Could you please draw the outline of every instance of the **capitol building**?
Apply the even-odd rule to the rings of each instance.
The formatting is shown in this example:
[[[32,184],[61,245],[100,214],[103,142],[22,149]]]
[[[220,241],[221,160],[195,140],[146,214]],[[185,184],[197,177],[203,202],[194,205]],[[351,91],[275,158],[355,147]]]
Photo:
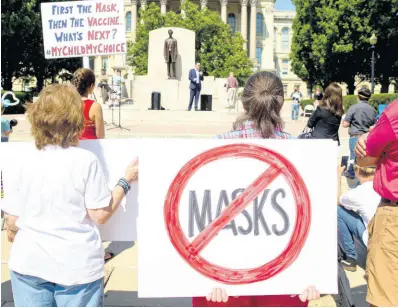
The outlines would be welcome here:
[[[257,70],[275,71],[281,78],[283,82],[285,97],[289,97],[295,86],[298,87],[304,96],[308,96],[307,85],[292,72],[289,56],[291,48],[293,34],[292,25],[296,12],[294,11],[277,11],[274,7],[275,0],[191,0],[203,9],[209,9],[219,12],[222,20],[230,26],[233,32],[240,32],[243,37],[247,42],[244,47],[247,49],[248,55],[253,61]],[[125,17],[126,37],[127,41],[134,41],[136,37],[137,22],[138,10],[143,9],[149,4],[149,0],[125,0]],[[114,75],[112,67],[127,66],[126,56],[116,55],[108,56],[94,57],[90,58],[90,68],[94,70],[98,76],[102,68],[106,69],[108,75]],[[156,0],[159,4],[162,13],[164,14],[168,11],[180,12],[180,0]]]

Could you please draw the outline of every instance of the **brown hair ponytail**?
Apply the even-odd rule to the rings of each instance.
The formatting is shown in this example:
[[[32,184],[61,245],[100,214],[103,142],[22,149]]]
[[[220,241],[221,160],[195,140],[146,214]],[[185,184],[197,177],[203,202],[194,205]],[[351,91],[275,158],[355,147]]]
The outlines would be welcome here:
[[[91,86],[96,83],[95,82],[95,76],[92,70],[85,68],[81,68],[75,71],[72,81],[72,83],[76,88],[79,94],[82,96],[86,94]]]

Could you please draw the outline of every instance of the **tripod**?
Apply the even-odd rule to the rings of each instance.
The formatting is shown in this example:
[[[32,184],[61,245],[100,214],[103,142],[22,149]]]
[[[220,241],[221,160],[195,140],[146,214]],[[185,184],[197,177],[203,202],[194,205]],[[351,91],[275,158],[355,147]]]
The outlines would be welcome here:
[[[121,77],[120,75],[119,86],[119,94],[116,94],[118,99],[119,115],[119,119],[118,124],[117,126],[115,122],[114,124],[114,103],[112,103],[112,122],[111,124],[115,126],[107,129],[107,130],[111,130],[117,128],[124,130],[130,131],[131,130],[121,126],[121,105],[122,87],[122,82]],[[114,80],[112,76],[112,87],[114,87]]]

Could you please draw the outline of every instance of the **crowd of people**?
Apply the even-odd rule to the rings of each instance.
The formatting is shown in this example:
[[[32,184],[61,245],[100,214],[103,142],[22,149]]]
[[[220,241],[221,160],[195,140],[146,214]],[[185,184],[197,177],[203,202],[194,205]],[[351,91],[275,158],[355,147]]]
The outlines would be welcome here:
[[[136,159],[128,166],[113,190],[109,191],[100,162],[92,153],[76,147],[81,139],[97,139],[105,137],[101,105],[88,98],[96,86],[94,73],[87,69],[80,69],[74,74],[73,85],[60,84],[48,86],[41,92],[38,100],[27,107],[27,117],[30,123],[37,150],[35,154],[22,162],[18,172],[19,184],[15,191],[7,191],[2,209],[6,214],[6,224],[9,240],[13,242],[9,263],[15,306],[102,306],[104,294],[104,252],[97,226],[105,223],[115,213],[121,201],[128,192],[132,182],[138,180],[138,160]],[[377,122],[367,103],[371,95],[365,88],[359,91],[357,104],[351,107],[344,118],[342,90],[339,85],[333,83],[325,89],[324,94],[318,93],[317,99],[319,104],[307,124],[311,138],[330,139],[340,142],[338,133],[340,126],[349,127],[350,139],[350,163],[346,175],[355,178],[358,186],[340,195],[340,180],[346,166],[337,166],[339,192],[337,198],[338,242],[345,254],[341,265],[348,270],[356,271],[357,256],[354,243],[355,237],[368,247],[366,270],[368,283],[367,301],[374,306],[398,306],[398,286],[397,282],[398,246],[398,101],[391,102]],[[281,115],[284,99],[283,85],[279,77],[269,72],[258,72],[249,78],[242,93],[243,114],[233,123],[233,130],[217,135],[218,139],[295,139],[296,137],[284,131],[284,122]],[[210,289],[207,297],[191,299],[194,306],[308,306],[308,302],[321,297],[316,286],[309,286],[298,296],[287,295],[230,297],[224,289]],[[190,102],[191,109],[201,77],[197,70],[192,70],[192,79],[195,83]],[[292,95],[293,107],[292,118],[297,119],[296,108],[302,96],[296,88]],[[234,89],[235,82],[231,77],[226,86]]]

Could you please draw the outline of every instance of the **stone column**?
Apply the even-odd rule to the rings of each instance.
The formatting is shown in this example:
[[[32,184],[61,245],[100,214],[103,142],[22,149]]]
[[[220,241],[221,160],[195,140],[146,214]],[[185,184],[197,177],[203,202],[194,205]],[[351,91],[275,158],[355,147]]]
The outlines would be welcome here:
[[[160,0],[161,8],[161,14],[164,15],[166,14],[166,10],[167,0]]]
[[[208,0],[200,0],[201,8],[203,10],[207,8],[207,6]]]
[[[241,0],[241,34],[244,40],[247,41],[247,10],[248,0]],[[245,49],[247,49],[247,42],[244,42],[243,47]]]
[[[257,0],[250,0],[251,9],[250,18],[250,58],[253,60],[257,59],[256,58],[256,16],[257,10],[256,8],[257,4]]]
[[[140,0],[141,5],[141,9],[144,10],[146,9],[147,1],[148,0]]]
[[[136,37],[137,17],[137,0],[131,0],[132,7],[131,12],[132,13],[131,20],[131,30],[132,42],[134,42],[136,41]]]
[[[226,23],[227,23],[227,8],[228,0],[220,0],[221,8],[221,17],[223,22]]]
[[[183,17],[184,19],[185,17],[185,12],[183,8],[181,10],[181,14]],[[180,0],[181,7],[184,3],[184,0]]]

